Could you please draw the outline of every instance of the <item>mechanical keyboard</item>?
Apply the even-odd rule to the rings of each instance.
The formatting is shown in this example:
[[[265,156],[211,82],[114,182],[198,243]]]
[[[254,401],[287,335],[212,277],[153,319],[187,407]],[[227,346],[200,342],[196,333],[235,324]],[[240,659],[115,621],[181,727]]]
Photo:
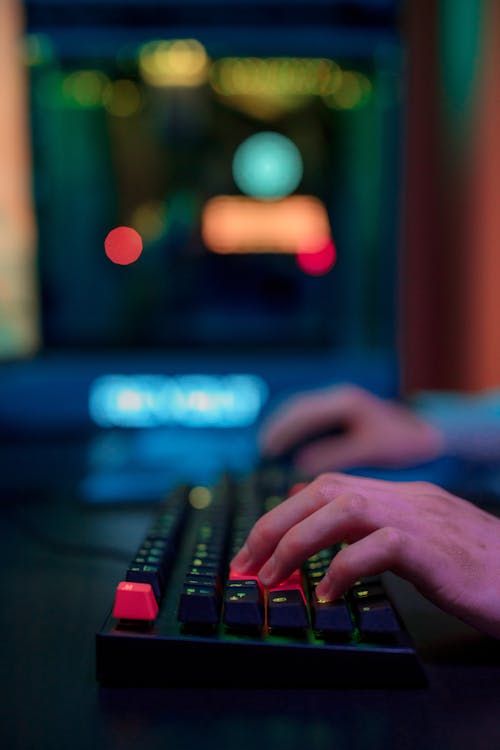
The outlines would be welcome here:
[[[425,673],[408,632],[380,577],[358,581],[342,598],[330,603],[318,600],[314,590],[339,547],[322,550],[276,587],[265,591],[256,577],[238,575],[229,565],[258,517],[291,494],[294,482],[289,472],[269,466],[243,476],[225,474],[211,487],[178,485],[159,505],[149,530],[117,586],[112,610],[96,637],[96,672],[99,683],[109,686],[337,686],[350,687],[389,686],[414,687],[426,685]]]

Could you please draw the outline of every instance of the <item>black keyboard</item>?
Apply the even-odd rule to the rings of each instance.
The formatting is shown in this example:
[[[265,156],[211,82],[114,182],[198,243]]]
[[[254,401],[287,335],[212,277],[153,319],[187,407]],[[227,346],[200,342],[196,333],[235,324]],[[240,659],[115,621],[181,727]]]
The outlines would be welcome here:
[[[411,639],[380,578],[363,579],[336,602],[322,602],[315,596],[315,586],[338,550],[337,546],[316,554],[276,588],[265,591],[256,577],[238,575],[228,566],[257,518],[290,494],[294,478],[274,466],[243,476],[224,475],[213,487],[178,485],[159,506],[148,532],[116,588],[112,611],[96,638],[97,679],[102,685],[183,686],[345,686],[423,686],[427,680]]]

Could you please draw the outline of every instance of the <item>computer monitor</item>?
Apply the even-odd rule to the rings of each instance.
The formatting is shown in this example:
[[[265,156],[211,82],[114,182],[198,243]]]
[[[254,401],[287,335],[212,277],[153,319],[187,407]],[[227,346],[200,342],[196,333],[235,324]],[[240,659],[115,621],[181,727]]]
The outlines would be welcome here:
[[[96,437],[89,450],[85,493],[96,498],[135,492],[134,487],[163,482],[186,464],[199,471],[202,455],[218,466],[255,456],[255,429],[266,410],[290,392],[347,379],[389,396],[397,390],[397,291],[401,169],[403,56],[396,2],[245,2],[86,0],[26,0],[23,46],[26,69],[36,248],[26,269],[33,279],[27,317],[40,335],[33,339],[28,367],[4,371],[2,433],[80,435],[89,428]],[[28,348],[19,344],[16,355],[25,361]],[[133,434],[135,442],[125,451],[122,440]]]
[[[59,3],[28,0],[26,52],[30,78],[30,105],[38,247],[37,275],[44,351],[116,351],[134,349],[172,351],[395,350],[398,209],[400,170],[401,51],[393,3],[251,3],[91,2]],[[112,241],[118,237],[118,254],[135,238],[140,254],[134,262],[113,255]]]

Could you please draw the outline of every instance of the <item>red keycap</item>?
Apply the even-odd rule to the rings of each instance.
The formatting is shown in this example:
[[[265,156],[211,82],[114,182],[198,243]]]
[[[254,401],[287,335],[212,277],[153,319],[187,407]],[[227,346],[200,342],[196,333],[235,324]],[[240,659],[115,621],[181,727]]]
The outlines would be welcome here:
[[[231,567],[228,577],[229,581],[256,581],[262,593],[264,588],[259,578],[255,575],[243,574],[236,571]]]
[[[151,585],[147,583],[141,583],[135,582],[123,581],[118,584],[115,595],[113,614],[114,618],[148,621],[156,619],[158,611],[158,605]]]

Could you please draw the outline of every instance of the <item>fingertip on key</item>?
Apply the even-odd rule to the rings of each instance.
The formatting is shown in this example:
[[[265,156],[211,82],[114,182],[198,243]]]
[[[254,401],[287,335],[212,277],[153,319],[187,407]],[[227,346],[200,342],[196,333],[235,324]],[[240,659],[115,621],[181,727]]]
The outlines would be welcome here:
[[[336,594],[327,586],[323,586],[321,583],[316,586],[315,591],[315,595],[319,603],[329,603],[336,600],[340,594]]]
[[[275,561],[272,556],[261,569],[258,574],[258,576],[263,585],[267,587],[271,586],[275,581],[275,567],[276,569]]]

